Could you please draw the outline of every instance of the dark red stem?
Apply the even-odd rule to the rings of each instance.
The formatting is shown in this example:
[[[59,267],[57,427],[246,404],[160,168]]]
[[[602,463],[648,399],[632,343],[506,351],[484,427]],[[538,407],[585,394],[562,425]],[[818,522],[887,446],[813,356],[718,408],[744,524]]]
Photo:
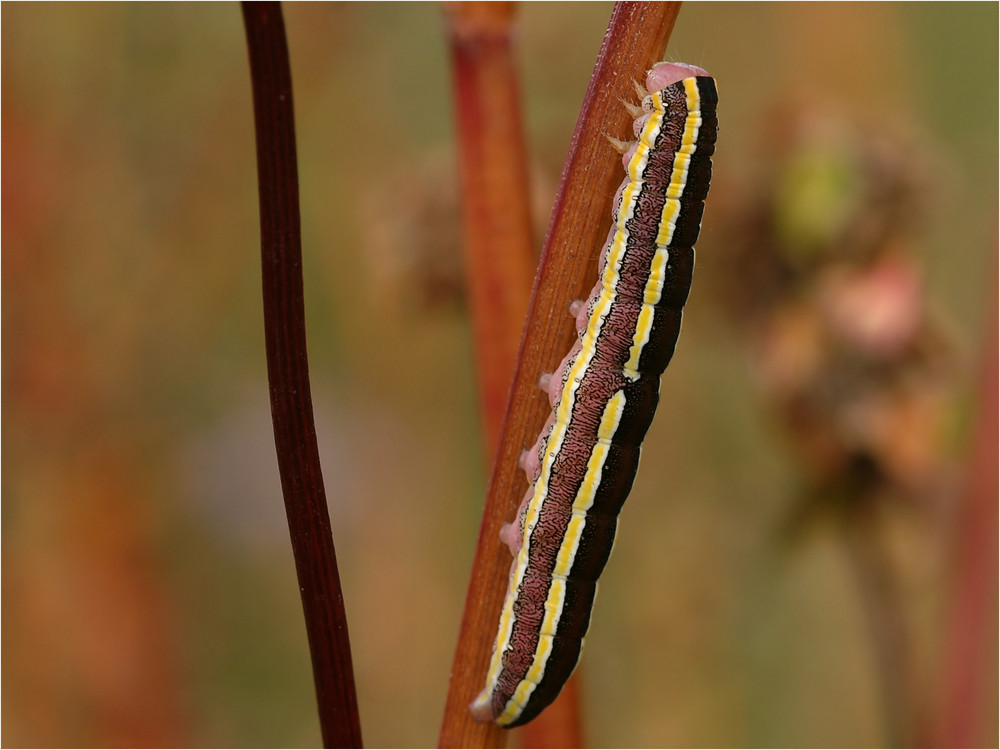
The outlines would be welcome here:
[[[361,737],[347,625],[323,483],[312,410],[306,346],[296,155],[290,65],[280,3],[244,2],[242,8],[250,60],[256,131],[266,354],[272,417],[279,471],[312,660],[322,738],[326,747],[361,747]]]

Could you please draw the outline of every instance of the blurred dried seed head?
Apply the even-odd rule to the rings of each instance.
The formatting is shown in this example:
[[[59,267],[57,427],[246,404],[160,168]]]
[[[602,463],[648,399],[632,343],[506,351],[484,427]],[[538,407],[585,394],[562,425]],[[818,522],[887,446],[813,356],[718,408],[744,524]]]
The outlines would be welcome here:
[[[719,303],[751,345],[752,365],[758,384],[785,429],[805,474],[804,480],[820,497],[842,496],[845,486],[855,499],[888,493],[906,499],[936,494],[945,475],[940,443],[946,412],[950,354],[937,325],[930,319],[920,266],[910,240],[929,194],[925,153],[916,144],[870,128],[855,125],[827,111],[797,105],[777,108],[766,127],[765,161],[744,187],[728,195],[724,263],[725,274],[715,278]]]

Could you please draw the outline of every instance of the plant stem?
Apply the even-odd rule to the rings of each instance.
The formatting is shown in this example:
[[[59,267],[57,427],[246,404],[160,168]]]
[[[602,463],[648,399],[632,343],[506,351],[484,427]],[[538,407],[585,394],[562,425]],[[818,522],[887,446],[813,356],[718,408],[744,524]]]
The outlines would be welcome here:
[[[854,571],[862,611],[866,617],[875,666],[880,685],[887,747],[915,746],[917,739],[923,735],[912,643],[912,636],[900,590],[899,576],[888,549],[884,532],[874,500],[861,493],[854,499],[855,509],[843,520],[842,533],[848,559]]]
[[[483,439],[487,461],[491,461],[495,453],[530,294],[535,265],[529,198],[530,194],[517,73],[511,37],[515,5],[505,2],[458,2],[446,4],[457,118],[466,275],[476,352]]]
[[[243,2],[242,8],[250,61],[256,131],[266,357],[275,443],[282,489],[301,596],[312,663],[322,737],[325,747],[361,747],[361,735],[346,619],[315,434],[307,362],[296,157],[290,64],[280,3]]]
[[[995,290],[989,316],[994,320],[984,347],[978,386],[978,407],[966,488],[954,539],[951,606],[946,626],[940,689],[936,733],[929,741],[936,747],[966,747],[989,746],[997,741],[996,707],[997,591],[998,453],[998,355],[997,300]]]
[[[515,365],[536,263],[531,221],[530,191],[513,36],[516,4],[508,2],[455,2],[445,5],[451,54],[458,129],[466,275],[475,348],[484,452],[488,466],[494,458]],[[518,742],[524,747],[583,747],[578,669],[554,703],[534,721],[519,729]]]

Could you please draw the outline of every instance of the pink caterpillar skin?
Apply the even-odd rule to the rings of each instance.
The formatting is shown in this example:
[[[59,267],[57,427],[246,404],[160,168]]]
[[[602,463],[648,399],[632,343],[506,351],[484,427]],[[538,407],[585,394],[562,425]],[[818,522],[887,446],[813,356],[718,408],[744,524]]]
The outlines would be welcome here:
[[[624,152],[625,180],[615,196],[611,230],[599,260],[599,277],[588,299],[572,306],[579,338],[552,376],[543,376],[539,384],[548,392],[553,409],[534,446],[523,454],[520,462],[531,485],[512,524],[506,524],[500,535],[515,557],[485,686],[470,708],[477,719],[512,728],[530,721],[556,697],[578,661],[589,622],[598,578],[612,550],[619,512],[631,488],[643,440],[658,402],[660,377],[674,351],[693,270],[694,250],[710,179],[717,127],[715,82],[702,68],[663,62],[648,73],[641,115],[634,122],[636,141]]]

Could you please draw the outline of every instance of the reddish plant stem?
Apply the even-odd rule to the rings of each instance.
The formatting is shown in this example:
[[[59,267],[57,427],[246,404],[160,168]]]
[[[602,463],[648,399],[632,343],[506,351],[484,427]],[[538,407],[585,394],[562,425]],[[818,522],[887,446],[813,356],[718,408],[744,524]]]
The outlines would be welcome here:
[[[254,105],[259,192],[265,340],[272,418],[280,478],[301,596],[312,663],[322,738],[326,747],[361,747],[361,737],[347,625],[314,428],[307,360],[296,156],[290,65],[280,3],[244,2],[242,8],[249,53]]]
[[[517,728],[519,744],[521,748],[577,748],[586,747],[583,719],[581,679],[583,671],[582,665],[576,669],[558,696],[536,719],[521,727]],[[585,676],[582,681],[586,683]]]
[[[517,75],[510,33],[516,6],[507,2],[457,2],[446,5],[460,150],[459,165],[462,203],[466,276],[472,317],[484,443],[487,461],[494,457],[513,372],[535,267],[530,210],[528,174]]]
[[[487,463],[495,456],[530,294],[535,266],[531,221],[528,164],[523,131],[517,71],[512,36],[516,6],[508,2],[454,2],[446,6],[452,60],[460,152],[460,168],[466,274],[475,342],[483,439]],[[579,747],[584,746],[578,686],[579,674],[575,674],[552,706],[529,725],[518,730],[522,747]]]
[[[645,73],[663,53],[679,9],[679,3],[643,3],[619,2],[615,7],[579,117],[550,222],[521,343],[518,362],[480,530],[454,662],[439,743],[443,747],[500,747],[506,740],[492,725],[476,724],[467,707],[483,684],[509,573],[510,553],[497,541],[501,525],[513,517],[525,489],[523,474],[518,466],[519,453],[533,443],[549,411],[548,401],[537,385],[540,372],[551,372],[571,345],[576,334],[567,311],[571,300],[585,297],[594,280],[599,253],[608,230],[613,192],[622,179],[621,160],[605,141],[604,133],[628,135],[630,118],[619,99],[633,97],[632,80],[642,80]]]
[[[954,566],[950,620],[947,625],[940,706],[935,736],[930,739],[934,747],[988,747],[996,742],[996,691],[997,597],[998,513],[997,490],[1000,473],[998,466],[998,357],[997,300],[994,295],[991,312],[993,323],[984,352],[979,381],[978,408],[965,496],[954,539]]]

